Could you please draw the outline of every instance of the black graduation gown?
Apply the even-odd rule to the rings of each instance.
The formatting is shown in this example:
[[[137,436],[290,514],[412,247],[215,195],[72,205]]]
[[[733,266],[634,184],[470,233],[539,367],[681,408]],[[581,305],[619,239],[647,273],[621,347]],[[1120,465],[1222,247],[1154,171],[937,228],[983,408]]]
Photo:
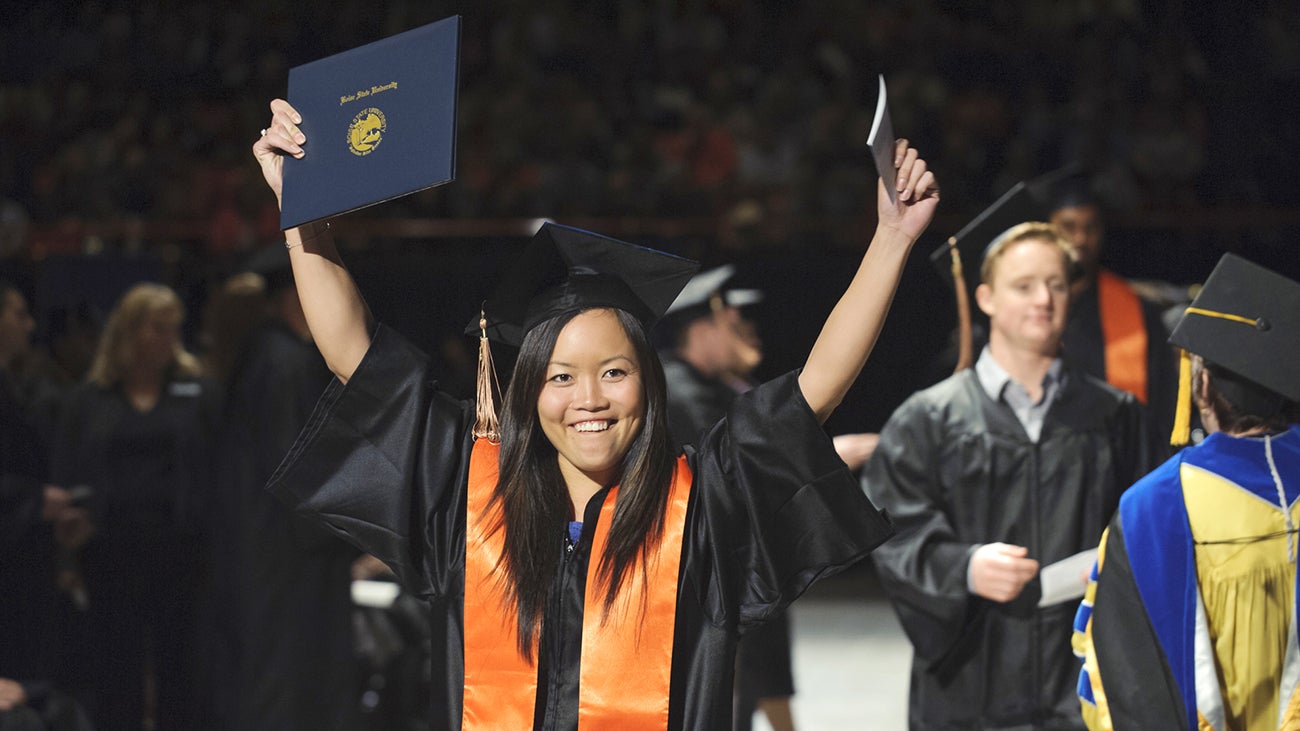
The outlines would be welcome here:
[[[715,379],[707,378],[688,363],[673,356],[661,356],[668,392],[668,419],[670,434],[681,444],[695,444],[700,442],[706,431],[724,416],[737,395],[737,391]]]
[[[1028,724],[1040,728],[1083,728],[1074,688],[1080,666],[1070,647],[1075,602],[1036,609],[1040,589],[1035,579],[1017,599],[1003,605],[974,596],[967,592],[968,555],[979,544],[1000,541],[1024,546],[1044,566],[1096,545],[1123,491],[1154,464],[1155,457],[1143,410],[1134,397],[1067,367],[1061,391],[1047,414],[1038,444],[1032,443],[1009,407],[988,397],[971,368],[910,397],[885,424],[877,450],[863,472],[863,484],[872,500],[889,514],[900,534],[873,554],[876,567],[914,649],[908,717],[913,728],[1005,728]]]
[[[152,657],[156,689],[157,728],[198,728],[204,713],[197,704],[199,669],[194,649],[198,633],[199,600],[204,583],[210,578],[205,528],[211,497],[213,448],[220,402],[214,384],[204,379],[178,379],[167,382],[157,404],[147,413],[136,412],[120,389],[85,382],[71,393],[62,418],[52,465],[55,482],[68,487],[86,485],[94,490],[89,506],[97,531],[79,554],[89,597],[88,616],[96,726],[113,728],[139,725],[145,713],[143,683],[146,656]]]
[[[8,375],[0,368],[0,677],[21,681],[29,695],[43,695],[54,672],[57,595],[54,580],[54,540],[51,526],[41,517],[44,501],[44,485],[48,477],[44,445],[13,390]]]
[[[787,613],[781,612],[745,633],[737,649],[734,729],[745,730],[752,728],[752,717],[759,699],[770,697],[786,697],[794,694],[789,617]],[[672,355],[663,357],[663,365],[668,391],[668,411],[670,431],[678,442],[684,444],[698,442],[712,426],[725,416],[728,408],[739,394],[735,389],[717,379],[707,377],[686,362]]]
[[[793,373],[744,395],[690,456],[694,479],[685,527],[675,626],[669,711],[671,729],[722,729],[730,724],[733,655],[738,630],[782,609],[814,581],[857,562],[890,534],[891,528],[860,491],[802,397]],[[463,682],[463,621],[466,483],[472,440],[473,406],[442,395],[427,379],[428,358],[382,326],[349,383],[331,382],[305,430],[268,487],[395,569],[406,588],[428,599],[433,630],[433,728],[460,729]],[[576,729],[581,628],[589,543],[605,493],[601,492],[586,508],[584,537],[563,562],[554,581],[540,651],[537,729]],[[556,551],[563,551],[564,526],[556,525]]]
[[[1148,412],[1156,434],[1166,439],[1171,431],[1177,404],[1178,386],[1178,363],[1174,350],[1167,343],[1169,333],[1164,324],[1162,310],[1152,302],[1139,298],[1142,316],[1148,339],[1146,363],[1148,387]],[[1099,296],[1099,289],[1095,284],[1071,301],[1066,328],[1063,336],[1064,350],[1073,365],[1094,377],[1104,381],[1106,377],[1105,358],[1105,341],[1101,326]]]
[[[350,730],[356,727],[357,687],[352,637],[351,564],[358,552],[314,523],[294,514],[262,488],[305,425],[317,398],[331,376],[317,349],[277,320],[255,330],[231,378],[223,417],[217,505],[214,524],[217,588],[213,598],[221,604],[219,624],[223,641],[213,650],[232,653],[230,670],[213,674],[227,687],[215,710],[223,714],[234,712],[228,728],[250,731],[258,729]]]

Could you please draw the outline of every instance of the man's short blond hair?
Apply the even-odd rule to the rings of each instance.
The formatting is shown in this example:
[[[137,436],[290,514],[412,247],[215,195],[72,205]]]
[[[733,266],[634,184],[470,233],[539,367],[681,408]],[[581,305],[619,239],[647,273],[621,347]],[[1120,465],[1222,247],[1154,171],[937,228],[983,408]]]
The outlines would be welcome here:
[[[1072,282],[1078,277],[1078,259],[1073,247],[1062,235],[1057,227],[1047,222],[1025,222],[1012,227],[1001,234],[986,249],[980,269],[981,283],[988,285],[992,285],[992,276],[998,262],[1007,250],[1013,246],[1028,241],[1039,241],[1057,246],[1061,252],[1068,280]]]

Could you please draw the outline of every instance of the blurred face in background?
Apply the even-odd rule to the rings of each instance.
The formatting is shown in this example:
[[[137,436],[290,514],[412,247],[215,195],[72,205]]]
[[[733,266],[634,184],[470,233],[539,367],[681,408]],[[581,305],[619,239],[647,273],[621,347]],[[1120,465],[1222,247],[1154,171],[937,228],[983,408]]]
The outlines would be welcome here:
[[[30,348],[31,337],[35,327],[34,321],[30,314],[25,298],[16,289],[6,289],[0,302],[0,367],[6,367],[16,358],[26,353]]]
[[[170,309],[162,309],[147,312],[140,322],[132,341],[137,367],[152,371],[162,371],[173,364],[180,341],[181,312]]]
[[[708,315],[697,319],[687,326],[686,345],[685,349],[693,366],[709,376],[725,375],[745,378],[758,366],[762,359],[761,343],[754,323],[743,316],[739,308],[728,305],[720,305]]]
[[[1094,281],[1099,267],[1100,252],[1104,230],[1101,220],[1100,211],[1095,204],[1062,207],[1051,214],[1050,222],[1058,228],[1062,235],[1072,246],[1083,273],[1079,286],[1085,287]]]

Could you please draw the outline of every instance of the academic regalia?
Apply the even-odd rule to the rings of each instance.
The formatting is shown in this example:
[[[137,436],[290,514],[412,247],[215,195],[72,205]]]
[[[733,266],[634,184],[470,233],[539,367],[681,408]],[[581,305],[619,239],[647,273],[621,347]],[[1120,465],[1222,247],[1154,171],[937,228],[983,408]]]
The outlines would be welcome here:
[[[1060,391],[1046,414],[1038,442],[1031,441],[1010,407],[988,397],[974,369],[967,369],[909,398],[884,426],[878,448],[865,467],[862,482],[872,501],[886,511],[900,533],[873,554],[878,573],[914,649],[909,708],[911,728],[1073,728],[1081,726],[1073,690],[1078,667],[1069,650],[1073,603],[1036,608],[1041,593],[1037,578],[1011,603],[992,602],[969,593],[967,574],[970,555],[978,545],[994,542],[1022,545],[1042,567],[1095,546],[1125,487],[1150,467],[1153,449],[1143,411],[1134,398],[1063,364]]]
[[[18,680],[30,694],[44,694],[55,672],[56,620],[57,597],[54,580],[54,539],[51,525],[42,519],[44,485],[48,480],[45,449],[34,426],[29,422],[4,370],[0,368],[0,598],[0,677]]]
[[[151,648],[157,685],[157,716],[159,728],[196,728],[194,647],[199,595],[209,570],[205,528],[211,488],[212,454],[218,404],[215,387],[206,379],[172,379],[165,383],[158,404],[148,412],[137,412],[120,389],[85,383],[70,394],[53,460],[54,482],[66,486],[89,486],[94,493],[89,505],[96,532],[79,554],[89,597],[89,633],[94,640],[95,722],[108,728],[139,723],[144,713],[143,672],[147,648]]]
[[[216,601],[221,602],[222,651],[233,653],[231,673],[218,673],[218,681],[230,683],[221,709],[233,709],[231,729],[351,729],[357,726],[358,692],[352,638],[351,564],[357,553],[353,548],[310,521],[294,514],[262,489],[307,420],[330,375],[317,349],[276,319],[255,330],[232,375],[223,418],[216,530],[222,537],[214,547],[218,560]]]
[[[781,610],[813,581],[854,564],[890,534],[888,524],[861,493],[804,400],[793,372],[739,398],[724,420],[707,433],[698,448],[687,452],[694,477],[685,527],[672,652],[668,729],[722,729],[730,724],[733,655],[738,632]],[[463,680],[464,592],[466,480],[472,443],[473,405],[447,399],[427,380],[427,359],[397,334],[380,327],[362,363],[346,384],[331,382],[308,426],[269,485],[273,492],[393,567],[406,589],[428,599],[433,635],[433,728],[460,729]],[[583,537],[561,563],[543,621],[535,728],[576,729],[584,593],[589,558],[587,537],[594,530],[608,487],[587,504]],[[556,551],[564,551],[563,526],[556,526]]]
[[[1113,274],[1102,272],[1101,276],[1108,276],[1120,286],[1129,289],[1140,310],[1140,324],[1146,343],[1142,366],[1145,370],[1142,376],[1146,385],[1146,404],[1158,434],[1166,434],[1171,430],[1178,384],[1177,359],[1174,351],[1166,342],[1168,337],[1161,308],[1131,292],[1131,287]],[[1066,328],[1062,339],[1065,358],[1088,374],[1118,386],[1107,374],[1107,342],[1102,327],[1100,286],[1095,284],[1071,300]]]
[[[1294,420],[1300,392],[1295,374],[1300,358],[1300,284],[1232,255],[1224,255],[1170,337],[1170,342],[1202,358],[1209,387],[1232,408],[1213,407],[1231,433],[1215,432],[1197,446],[1184,449],[1126,493],[1104,539],[1092,583],[1076,617],[1075,650],[1085,663],[1077,687],[1089,728],[1300,729],[1300,645],[1297,641],[1297,526],[1300,522],[1300,424],[1277,432],[1279,422]],[[1186,430],[1188,414],[1180,409],[1178,431]]]
[[[790,626],[788,614],[783,611],[745,634],[738,646],[734,729],[749,729],[752,725],[752,716],[759,699],[770,697],[788,697],[794,694],[792,667]],[[663,359],[665,380],[668,385],[669,429],[680,443],[698,442],[712,425],[722,418],[739,393],[733,388],[715,379],[707,378],[687,363],[669,355]]]
[[[1202,716],[1216,729],[1292,728],[1300,722],[1300,647],[1295,638],[1296,568],[1288,558],[1286,527],[1262,439],[1214,433],[1198,446],[1187,448],[1135,485],[1125,496],[1107,534],[1093,588],[1076,621],[1078,648],[1086,663],[1078,687],[1090,728],[1102,728],[1107,718],[1114,728],[1196,728]],[[1300,426],[1270,439],[1273,458],[1283,483],[1293,523],[1300,520]],[[1275,538],[1251,543],[1200,545],[1196,542],[1277,534]]]
[[[668,392],[668,417],[670,433],[681,444],[693,444],[699,442],[705,431],[720,419],[737,396],[736,390],[716,379],[707,378],[688,363],[674,356],[661,356]]]

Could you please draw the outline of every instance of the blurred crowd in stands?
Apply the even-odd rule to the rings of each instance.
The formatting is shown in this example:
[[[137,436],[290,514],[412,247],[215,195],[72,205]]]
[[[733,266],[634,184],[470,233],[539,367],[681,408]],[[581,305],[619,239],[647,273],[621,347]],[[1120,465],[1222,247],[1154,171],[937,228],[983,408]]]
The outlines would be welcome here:
[[[927,148],[953,206],[977,210],[1010,185],[1069,161],[1084,160],[1099,172],[1112,204],[1123,212],[1227,204],[1283,205],[1294,187],[1285,166],[1268,163],[1296,147],[1297,133],[1282,103],[1300,73],[1300,11],[1293,2],[1264,2],[1243,13],[1234,4],[1079,0],[1040,7],[1010,2],[711,1],[578,3],[563,1],[331,3],[327,10],[302,2],[33,2],[9,17],[0,32],[0,188],[7,199],[5,217],[47,224],[73,219],[141,218],[195,223],[214,254],[277,238],[274,212],[247,154],[250,137],[266,118],[265,99],[284,94],[288,67],[458,12],[464,14],[458,181],[384,207],[376,214],[400,216],[733,215],[741,220],[858,215],[874,174],[865,149],[880,72],[889,83],[894,126]]]

